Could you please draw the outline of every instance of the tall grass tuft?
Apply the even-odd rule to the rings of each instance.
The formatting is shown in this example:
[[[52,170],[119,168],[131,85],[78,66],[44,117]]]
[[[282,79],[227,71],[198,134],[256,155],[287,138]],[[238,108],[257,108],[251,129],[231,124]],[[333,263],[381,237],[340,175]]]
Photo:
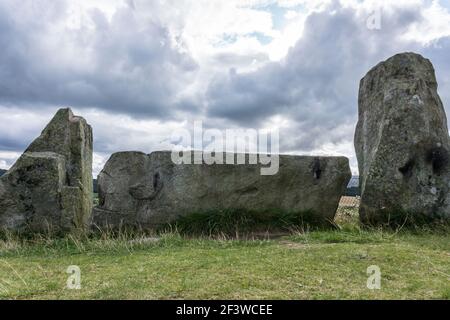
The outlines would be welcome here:
[[[209,236],[215,236],[220,235],[237,237],[244,234],[271,232],[289,232],[293,230],[299,230],[323,228],[333,228],[332,223],[319,218],[314,212],[310,211],[299,212],[275,210],[266,210],[262,211],[242,209],[230,209],[222,210],[218,209],[201,212],[196,212],[180,217],[174,222],[168,226],[166,226],[162,229],[174,228],[182,234]]]

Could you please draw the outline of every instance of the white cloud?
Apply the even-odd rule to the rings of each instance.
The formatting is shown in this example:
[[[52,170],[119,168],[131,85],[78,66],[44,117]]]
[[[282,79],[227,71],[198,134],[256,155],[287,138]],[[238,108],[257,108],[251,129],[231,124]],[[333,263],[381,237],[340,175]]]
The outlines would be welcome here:
[[[405,39],[410,40],[414,40],[419,41],[424,44],[428,44],[433,41],[440,38],[450,36],[450,14],[449,9],[444,7],[440,5],[438,1],[434,0],[430,6],[425,8],[422,12],[424,19],[421,21],[411,26],[410,30],[405,34]]]

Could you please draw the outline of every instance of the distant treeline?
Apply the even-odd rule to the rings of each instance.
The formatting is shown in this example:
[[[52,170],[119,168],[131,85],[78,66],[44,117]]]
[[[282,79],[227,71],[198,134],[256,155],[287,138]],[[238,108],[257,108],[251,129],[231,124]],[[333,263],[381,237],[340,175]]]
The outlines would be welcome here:
[[[344,195],[351,197],[361,196],[360,195],[360,191],[359,187],[348,187],[346,190],[346,194]]]
[[[359,176],[352,176],[352,177],[347,187],[347,189],[345,195],[348,196],[354,197],[356,196],[360,196],[359,180]]]

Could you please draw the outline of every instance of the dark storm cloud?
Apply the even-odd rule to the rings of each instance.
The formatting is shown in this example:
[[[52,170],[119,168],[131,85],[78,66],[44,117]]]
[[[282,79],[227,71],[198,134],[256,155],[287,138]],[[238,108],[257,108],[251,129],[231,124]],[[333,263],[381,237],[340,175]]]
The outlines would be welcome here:
[[[364,14],[358,13],[354,10],[337,7],[332,10],[313,14],[308,17],[303,35],[284,60],[278,63],[272,63],[254,72],[240,74],[233,71],[216,78],[210,85],[207,93],[208,113],[210,117],[224,118],[245,125],[262,126],[270,116],[281,115],[295,122],[294,127],[282,133],[281,147],[288,150],[311,150],[327,142],[336,143],[352,140],[354,127],[357,119],[357,101],[359,81],[371,67],[392,55],[404,51],[421,51],[422,47],[418,43],[401,41],[401,37],[411,25],[423,19],[419,11],[410,9],[401,9],[382,14],[382,30],[370,30],[365,22],[371,13]],[[445,49],[441,51],[437,55],[443,57]],[[450,67],[443,66],[448,72]]]
[[[26,144],[23,140],[18,137],[10,137],[4,136],[0,138],[0,150],[5,151],[15,151],[23,149],[25,149],[27,145]]]
[[[42,1],[35,7],[32,1],[23,1],[20,11],[12,1],[0,2],[0,46],[2,50],[0,57],[0,104],[26,107],[33,104],[60,105],[70,105],[76,107],[91,107],[134,115],[163,119],[172,117],[176,110],[173,106],[184,107],[184,102],[177,99],[177,94],[183,90],[190,81],[190,76],[197,68],[195,62],[186,54],[181,53],[173,47],[171,38],[167,30],[150,19],[137,18],[132,6],[118,8],[110,22],[100,10],[91,10],[89,19],[92,27],[83,26],[77,31],[60,25],[66,22],[67,6],[65,1],[57,1],[59,5],[54,5],[55,1]]]

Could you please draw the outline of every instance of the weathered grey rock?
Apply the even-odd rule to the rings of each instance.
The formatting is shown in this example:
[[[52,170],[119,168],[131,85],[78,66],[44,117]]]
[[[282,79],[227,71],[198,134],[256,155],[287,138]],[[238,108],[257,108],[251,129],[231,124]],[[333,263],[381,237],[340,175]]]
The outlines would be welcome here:
[[[66,232],[78,228],[85,228],[90,219],[92,207],[92,129],[83,118],[73,116],[71,109],[60,109],[38,138],[29,146],[25,152],[8,172],[0,178],[0,228],[17,231],[26,230],[37,232],[46,232],[50,230],[56,232]]]
[[[360,215],[362,222],[369,224],[400,222],[408,216],[412,220],[450,219],[450,189],[449,139],[446,115],[437,91],[437,83],[433,66],[430,61],[415,53],[403,53],[395,56],[376,66],[361,80],[359,96],[359,120],[356,130],[355,145],[359,166],[362,197]]]
[[[280,156],[280,166],[278,174],[271,176],[261,176],[260,171],[261,165],[189,165],[185,164],[177,165],[172,162],[170,152],[155,152],[149,155],[137,152],[124,152],[113,154],[98,177],[99,197],[99,206],[94,208],[93,223],[100,227],[116,227],[123,226],[147,228],[153,228],[163,224],[172,222],[179,217],[194,213],[214,211],[216,209],[279,210],[291,212],[312,212],[316,220],[324,223],[333,221],[339,201],[351,176],[348,159],[340,157],[314,157]]]

